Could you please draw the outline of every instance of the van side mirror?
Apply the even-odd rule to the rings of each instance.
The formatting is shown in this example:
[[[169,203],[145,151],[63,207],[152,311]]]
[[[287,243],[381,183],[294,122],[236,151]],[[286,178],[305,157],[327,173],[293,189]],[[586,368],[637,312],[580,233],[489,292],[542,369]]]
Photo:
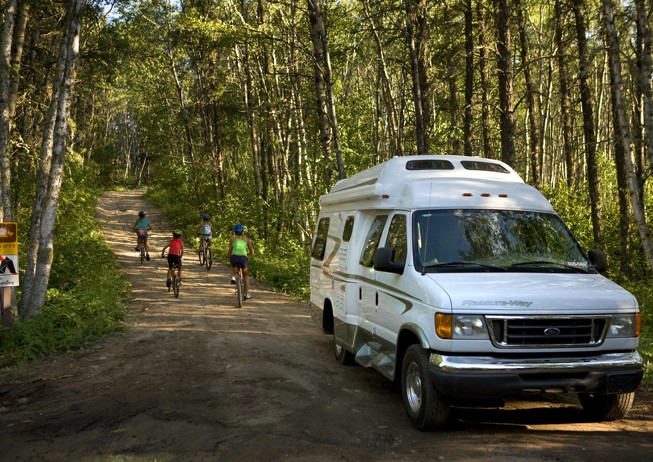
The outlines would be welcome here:
[[[397,262],[393,261],[395,250],[393,247],[380,247],[375,252],[373,260],[375,270],[399,274],[403,274],[405,262]]]
[[[606,255],[602,250],[593,249],[588,252],[589,261],[599,273],[604,273],[607,269],[607,259]]]

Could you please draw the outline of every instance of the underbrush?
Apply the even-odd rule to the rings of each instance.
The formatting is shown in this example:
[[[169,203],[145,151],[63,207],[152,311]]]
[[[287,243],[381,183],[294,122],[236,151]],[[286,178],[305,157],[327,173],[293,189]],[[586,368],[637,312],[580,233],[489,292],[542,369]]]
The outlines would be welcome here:
[[[45,306],[41,315],[20,319],[14,319],[10,330],[4,332],[0,338],[0,353],[4,363],[24,362],[53,353],[78,349],[91,344],[106,334],[121,329],[128,307],[127,303],[130,287],[122,273],[117,270],[115,258],[100,234],[100,226],[95,220],[95,205],[99,192],[79,191],[74,196],[60,205],[56,236],[54,242],[55,254]]]

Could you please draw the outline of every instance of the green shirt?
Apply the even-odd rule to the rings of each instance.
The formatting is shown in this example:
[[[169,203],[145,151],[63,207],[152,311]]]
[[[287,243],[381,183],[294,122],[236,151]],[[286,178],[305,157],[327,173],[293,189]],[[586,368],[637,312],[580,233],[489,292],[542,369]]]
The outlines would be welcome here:
[[[248,247],[247,242],[243,239],[238,237],[233,240],[232,245],[232,255],[236,255],[245,256],[248,254],[247,249],[248,251]]]

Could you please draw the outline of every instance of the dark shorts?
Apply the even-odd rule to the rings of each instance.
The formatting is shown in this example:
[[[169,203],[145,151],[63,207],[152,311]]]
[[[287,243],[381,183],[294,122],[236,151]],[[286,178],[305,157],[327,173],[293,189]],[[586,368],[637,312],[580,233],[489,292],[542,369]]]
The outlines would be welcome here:
[[[231,255],[230,258],[230,262],[232,267],[237,267],[248,268],[248,257],[243,255]]]
[[[181,257],[178,255],[171,255],[169,253],[167,257],[169,269],[173,268],[173,264],[177,264],[177,266],[181,267],[182,265]]]

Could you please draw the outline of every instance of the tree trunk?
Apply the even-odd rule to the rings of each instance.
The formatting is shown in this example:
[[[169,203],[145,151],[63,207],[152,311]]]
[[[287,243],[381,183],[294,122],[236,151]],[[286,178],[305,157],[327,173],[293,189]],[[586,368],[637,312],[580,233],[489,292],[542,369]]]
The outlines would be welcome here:
[[[425,105],[427,96],[425,92],[427,86],[426,75],[424,68],[424,57],[426,50],[426,42],[423,33],[425,18],[425,0],[405,0],[406,16],[406,27],[412,83],[415,118],[415,130],[417,154],[428,154],[430,149],[427,137],[427,125],[428,109]]]
[[[558,66],[560,101],[560,108],[563,143],[563,155],[566,167],[566,175],[568,187],[572,188],[574,175],[573,169],[574,165],[573,160],[571,116],[570,115],[570,99],[565,52],[566,48],[563,39],[563,14],[561,0],[556,0],[555,5],[555,33],[556,55]]]
[[[649,167],[653,170],[653,99],[651,87],[652,71],[653,67],[651,53],[652,53],[651,34],[647,18],[651,11],[646,12],[646,6],[644,0],[635,0],[637,12],[637,22],[638,32],[642,38],[641,59],[641,77],[640,75],[643,101],[643,114],[645,133],[645,143],[648,154]]]
[[[599,175],[596,154],[596,143],[591,95],[588,79],[589,71],[589,60],[587,55],[586,36],[586,30],[584,14],[583,0],[573,0],[573,8],[575,19],[580,74],[579,79],[581,102],[583,117],[583,127],[589,191],[591,208],[591,215],[593,228],[594,246],[601,249],[605,249],[605,241],[603,233],[602,210],[600,198]]]
[[[626,170],[628,177],[628,189],[635,221],[637,225],[646,259],[650,269],[653,275],[653,252],[644,210],[638,189],[638,182],[633,167],[629,123],[626,111],[626,106],[623,95],[623,87],[621,66],[617,33],[614,25],[611,0],[603,0],[604,16],[610,66],[615,96],[616,109],[618,117],[620,136],[619,140],[622,144]]]
[[[477,1],[477,5],[479,49],[479,67],[481,94],[481,124],[482,136],[483,156],[486,158],[494,158],[492,146],[490,125],[489,78],[486,37],[487,37],[486,15],[484,9],[485,7],[481,1]]]
[[[325,25],[319,0],[307,0],[308,12],[310,27],[310,33],[312,41],[315,61],[315,83],[317,95],[318,113],[322,138],[322,143],[325,159],[329,165],[333,147],[336,158],[336,169],[340,179],[345,179],[344,163],[343,163],[333,90],[330,54]],[[330,170],[327,174],[327,187],[330,187]]]
[[[11,191],[11,174],[9,142],[11,129],[10,100],[11,76],[11,54],[17,4],[17,0],[8,0],[6,5],[5,18],[0,39],[0,198],[1,202],[0,213],[0,222],[13,220],[13,215],[10,191]]]
[[[540,136],[538,131],[539,125],[539,112],[535,106],[534,90],[531,75],[528,38],[526,32],[526,17],[524,14],[524,8],[521,0],[515,0],[516,14],[519,28],[520,46],[520,55],[524,73],[524,80],[526,88],[526,99],[528,111],[529,133],[529,146],[528,161],[530,166],[531,178],[532,184],[537,187],[541,185],[541,177],[539,159]]]
[[[45,304],[46,293],[53,259],[53,240],[59,196],[64,172],[64,163],[68,132],[68,123],[76,63],[79,52],[79,41],[81,29],[81,10],[84,0],[73,0],[70,7],[66,24],[66,32],[63,37],[53,90],[53,95],[50,110],[51,115],[45,131],[39,175],[38,186],[42,191],[37,191],[37,200],[33,214],[32,225],[37,224],[31,231],[38,244],[30,246],[28,261],[36,263],[33,267],[27,267],[23,285],[24,289],[19,312],[22,317],[40,314]]]
[[[515,129],[513,101],[514,97],[513,92],[513,75],[510,28],[511,22],[511,13],[510,0],[497,0],[497,35],[498,41],[497,45],[498,51],[498,81],[501,136],[502,160],[510,166],[515,167],[516,159],[514,140]]]
[[[465,0],[465,9],[464,13],[465,29],[465,102],[463,125],[463,131],[464,145],[463,152],[465,156],[473,156],[473,152],[472,139],[473,141],[472,126],[473,118],[472,111],[473,93],[474,55],[473,20],[472,0]]]

